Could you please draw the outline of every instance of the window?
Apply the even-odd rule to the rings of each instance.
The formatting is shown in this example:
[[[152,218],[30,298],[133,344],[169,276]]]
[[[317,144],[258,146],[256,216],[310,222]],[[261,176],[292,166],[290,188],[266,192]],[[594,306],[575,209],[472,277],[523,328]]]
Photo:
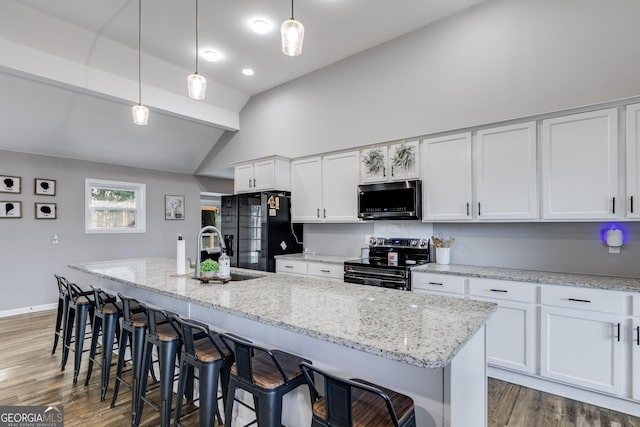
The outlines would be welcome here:
[[[85,233],[144,233],[146,229],[145,194],[145,184],[89,179],[85,179]]]

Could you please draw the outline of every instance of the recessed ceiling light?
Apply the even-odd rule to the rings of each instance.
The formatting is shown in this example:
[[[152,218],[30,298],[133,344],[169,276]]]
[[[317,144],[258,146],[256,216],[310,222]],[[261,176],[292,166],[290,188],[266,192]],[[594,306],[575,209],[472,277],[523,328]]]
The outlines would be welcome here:
[[[251,23],[251,27],[254,32],[258,34],[264,34],[268,33],[271,29],[271,24],[267,21],[263,19],[256,19]]]
[[[212,62],[216,62],[222,59],[222,55],[219,51],[213,50],[206,50],[202,52],[202,57],[207,61]]]
[[[253,76],[255,74],[253,69],[249,68],[246,68],[242,69],[242,74],[246,76]]]

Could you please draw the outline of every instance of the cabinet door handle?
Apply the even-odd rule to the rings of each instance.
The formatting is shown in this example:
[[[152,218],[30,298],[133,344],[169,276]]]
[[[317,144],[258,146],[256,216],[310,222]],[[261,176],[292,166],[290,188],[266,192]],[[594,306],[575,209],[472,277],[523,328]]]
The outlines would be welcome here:
[[[630,212],[633,213],[634,213],[633,196],[630,196]]]
[[[468,201],[466,204],[466,215],[469,216],[470,214],[470,204]]]
[[[591,301],[590,300],[574,298],[568,298],[569,301],[578,302],[591,303]]]
[[[317,218],[320,218],[320,208],[317,208]]]
[[[636,329],[636,342],[639,347],[640,345],[640,326],[637,326]]]
[[[386,177],[386,167],[383,167],[383,177]]]
[[[617,333],[616,338],[619,343],[621,339],[621,323],[617,323]]]
[[[481,204],[482,203],[478,202],[478,216],[482,215],[481,214]]]
[[[324,208],[323,211],[323,218],[326,218],[326,208]]]
[[[443,283],[433,282],[428,282],[428,284],[432,285],[443,286]]]
[[[252,180],[250,177],[249,180],[248,184],[251,189],[252,186]]]
[[[254,189],[256,186],[256,180],[257,179],[253,178],[253,183]]]
[[[329,270],[323,269],[319,270],[324,273],[328,273],[332,272]]]
[[[490,289],[491,292],[508,293],[508,290],[498,289],[492,289],[494,288]]]
[[[615,197],[613,197],[612,200],[612,213],[615,214]]]
[[[283,267],[291,269],[294,267],[291,265],[286,265]]]

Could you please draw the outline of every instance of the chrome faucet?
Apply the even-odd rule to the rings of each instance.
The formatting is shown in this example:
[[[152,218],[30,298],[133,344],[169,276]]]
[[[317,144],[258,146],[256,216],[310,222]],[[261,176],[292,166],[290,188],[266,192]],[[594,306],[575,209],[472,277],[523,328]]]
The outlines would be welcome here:
[[[211,232],[215,232],[218,236],[220,248],[222,254],[226,249],[223,237],[220,231],[216,227],[212,226],[204,226],[200,231],[198,235],[197,242],[197,247],[196,262],[194,274],[194,278],[200,279],[201,275],[200,268],[201,261],[202,241],[202,237],[204,233]]]

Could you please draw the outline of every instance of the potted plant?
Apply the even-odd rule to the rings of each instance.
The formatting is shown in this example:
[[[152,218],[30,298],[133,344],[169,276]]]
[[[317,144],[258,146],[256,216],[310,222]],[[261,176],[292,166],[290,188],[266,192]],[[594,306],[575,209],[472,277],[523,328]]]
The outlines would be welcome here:
[[[218,262],[215,261],[211,259],[207,259],[203,261],[202,261],[200,265],[200,270],[202,274],[202,276],[208,278],[215,277],[215,275],[218,270],[219,266]]]

